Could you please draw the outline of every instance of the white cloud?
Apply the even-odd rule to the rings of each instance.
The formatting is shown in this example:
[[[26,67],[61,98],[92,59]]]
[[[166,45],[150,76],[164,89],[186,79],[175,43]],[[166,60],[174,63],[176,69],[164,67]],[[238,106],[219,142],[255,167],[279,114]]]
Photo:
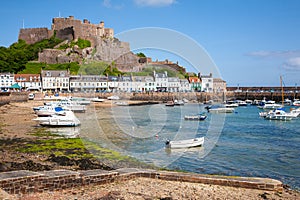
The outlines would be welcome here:
[[[297,57],[299,56],[300,58],[300,50],[292,50],[290,51],[258,51],[250,52],[246,54],[248,56],[262,58],[286,58]]]
[[[118,10],[123,8],[124,6],[124,4],[123,3],[119,4],[115,2],[114,5],[111,0],[103,0],[102,4],[103,4],[104,7],[108,8],[117,9]]]
[[[174,0],[134,0],[135,3],[140,6],[146,6],[155,7],[159,7],[168,6],[173,4],[177,2]]]
[[[103,6],[107,7],[108,8],[112,7],[111,6],[111,1],[109,0],[103,0]]]
[[[300,70],[300,57],[293,57],[295,58],[291,58],[285,61],[283,65],[283,68],[286,70],[298,70],[296,71]]]

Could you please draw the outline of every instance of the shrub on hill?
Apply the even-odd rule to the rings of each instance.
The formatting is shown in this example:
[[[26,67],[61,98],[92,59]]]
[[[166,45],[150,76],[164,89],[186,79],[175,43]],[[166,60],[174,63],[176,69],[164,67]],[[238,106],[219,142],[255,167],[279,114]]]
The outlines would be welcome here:
[[[5,72],[17,73],[25,69],[26,65],[27,62],[30,61],[37,60],[39,51],[40,52],[46,48],[53,48],[53,47],[61,42],[62,41],[54,36],[49,39],[45,39],[41,41],[34,44],[27,44],[25,41],[21,40],[17,41],[19,42],[14,43],[9,47],[8,48],[4,47],[0,47],[0,71]]]
[[[88,40],[86,40],[79,38],[78,39],[75,43],[75,41],[69,42],[71,43],[64,44],[59,47],[59,49],[60,49],[64,50],[62,49],[72,48],[76,45],[81,49],[88,48],[86,47],[91,47],[91,42]]]
[[[87,75],[97,75],[104,74],[104,72],[109,65],[108,63],[104,62],[93,62],[91,63],[86,63],[81,65],[79,70],[78,73],[78,74]]]
[[[19,72],[19,74],[39,74],[41,71],[41,69],[46,70],[70,70],[70,74],[75,75],[78,73],[80,66],[78,63],[74,62],[70,63],[58,64],[49,64],[34,62],[28,62],[26,65],[25,69]]]

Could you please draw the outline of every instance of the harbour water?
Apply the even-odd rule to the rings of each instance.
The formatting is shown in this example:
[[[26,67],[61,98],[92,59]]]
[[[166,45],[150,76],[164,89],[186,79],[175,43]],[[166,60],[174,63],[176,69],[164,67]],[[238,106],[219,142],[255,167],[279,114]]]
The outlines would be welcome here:
[[[169,107],[159,104],[144,106],[118,106],[110,108],[94,108],[79,117],[82,122],[81,131],[81,136],[90,139],[104,147],[112,149],[134,157],[142,161],[171,169],[207,174],[213,174],[237,176],[268,177],[278,179],[296,189],[300,189],[300,118],[289,121],[271,121],[260,118],[258,114],[260,110],[255,106],[240,107],[236,108],[234,113],[226,114],[218,114],[208,113],[206,121],[184,121],[184,115],[205,112],[204,105],[188,104],[181,106]],[[196,148],[171,150],[164,147],[167,139],[175,140],[191,138],[204,135],[205,139],[204,146]]]

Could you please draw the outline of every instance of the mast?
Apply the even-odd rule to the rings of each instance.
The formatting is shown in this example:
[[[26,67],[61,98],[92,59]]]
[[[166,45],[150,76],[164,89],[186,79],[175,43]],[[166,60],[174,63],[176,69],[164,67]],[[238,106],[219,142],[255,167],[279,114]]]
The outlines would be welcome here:
[[[280,76],[280,81],[282,94],[282,106],[284,106],[284,94],[282,82],[282,76]]]

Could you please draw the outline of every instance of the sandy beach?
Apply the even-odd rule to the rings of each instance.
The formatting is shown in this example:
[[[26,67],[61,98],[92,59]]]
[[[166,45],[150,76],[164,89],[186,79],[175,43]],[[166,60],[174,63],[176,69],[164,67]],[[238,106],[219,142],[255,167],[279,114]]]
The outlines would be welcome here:
[[[124,182],[117,182],[108,184],[69,189],[59,191],[25,195],[21,196],[10,196],[10,198],[21,199],[69,199],[286,199],[293,200],[300,199],[299,192],[290,190],[286,187],[283,192],[268,191],[229,187],[213,185],[179,182],[158,180],[156,179],[139,178]],[[32,107],[43,104],[41,101],[30,101],[23,103],[13,103],[6,105],[0,107],[0,139],[2,142],[2,147],[0,157],[1,162],[19,162],[29,160],[46,165],[45,157],[38,155],[23,153],[17,153],[12,149],[7,148],[12,141],[25,139],[31,141],[37,140],[38,136],[32,135],[37,122],[31,120],[35,117]],[[106,103],[96,103],[95,106],[101,106],[108,107],[112,105],[110,101]],[[62,166],[55,166],[59,168]]]

